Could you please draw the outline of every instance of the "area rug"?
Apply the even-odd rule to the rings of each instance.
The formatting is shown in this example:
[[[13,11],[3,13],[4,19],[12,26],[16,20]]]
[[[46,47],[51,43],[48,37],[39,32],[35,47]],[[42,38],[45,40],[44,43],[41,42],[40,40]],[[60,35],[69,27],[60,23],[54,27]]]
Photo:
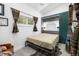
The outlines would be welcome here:
[[[51,55],[45,55],[43,51],[43,53],[32,48],[28,46],[26,47],[24,47],[19,50],[13,53],[15,54],[12,56],[49,56]],[[54,55],[51,56],[59,56],[62,55],[63,52],[60,47],[60,50],[58,47],[57,50]],[[62,52],[61,53],[61,51],[62,51]]]
[[[39,51],[36,51],[35,53],[30,56],[49,56],[51,55],[47,55]],[[59,56],[63,53],[60,51],[60,48],[56,48],[58,49],[54,52],[55,53],[50,56]]]

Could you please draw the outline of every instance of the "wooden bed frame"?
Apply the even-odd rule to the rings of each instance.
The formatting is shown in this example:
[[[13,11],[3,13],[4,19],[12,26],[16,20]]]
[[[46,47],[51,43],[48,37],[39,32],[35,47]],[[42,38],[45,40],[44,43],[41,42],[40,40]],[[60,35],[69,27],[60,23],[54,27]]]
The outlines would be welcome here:
[[[28,41],[25,42],[25,47],[29,46],[30,47],[31,47],[39,52],[40,52],[48,56],[55,56],[55,51],[56,53],[58,46],[58,42],[55,47],[52,48],[54,49],[50,49],[44,48],[42,47],[32,43]]]

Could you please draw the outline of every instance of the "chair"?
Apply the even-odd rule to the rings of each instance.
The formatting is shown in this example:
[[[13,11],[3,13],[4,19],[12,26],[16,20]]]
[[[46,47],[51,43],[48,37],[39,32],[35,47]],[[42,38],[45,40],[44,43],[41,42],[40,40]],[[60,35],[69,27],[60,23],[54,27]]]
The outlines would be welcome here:
[[[10,43],[6,43],[8,44],[1,44],[0,47],[2,48],[2,52],[3,54],[11,56],[14,52],[13,47],[14,46]]]

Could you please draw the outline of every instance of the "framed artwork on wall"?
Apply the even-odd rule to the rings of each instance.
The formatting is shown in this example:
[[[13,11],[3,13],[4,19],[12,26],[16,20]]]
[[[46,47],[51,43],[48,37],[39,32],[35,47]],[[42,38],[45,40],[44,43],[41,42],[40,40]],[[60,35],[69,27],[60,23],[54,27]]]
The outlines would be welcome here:
[[[8,18],[6,18],[0,17],[0,26],[8,26]]]
[[[0,15],[3,16],[4,16],[4,4],[1,4],[0,2]]]

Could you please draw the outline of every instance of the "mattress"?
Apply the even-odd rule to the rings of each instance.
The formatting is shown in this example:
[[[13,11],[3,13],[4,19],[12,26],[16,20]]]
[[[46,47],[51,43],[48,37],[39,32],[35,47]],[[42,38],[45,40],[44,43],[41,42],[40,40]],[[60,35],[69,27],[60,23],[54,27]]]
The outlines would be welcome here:
[[[42,33],[44,34],[39,34],[30,36],[27,38],[27,42],[28,41],[39,46],[49,49],[53,49],[59,40],[58,35],[56,34],[52,34]]]

